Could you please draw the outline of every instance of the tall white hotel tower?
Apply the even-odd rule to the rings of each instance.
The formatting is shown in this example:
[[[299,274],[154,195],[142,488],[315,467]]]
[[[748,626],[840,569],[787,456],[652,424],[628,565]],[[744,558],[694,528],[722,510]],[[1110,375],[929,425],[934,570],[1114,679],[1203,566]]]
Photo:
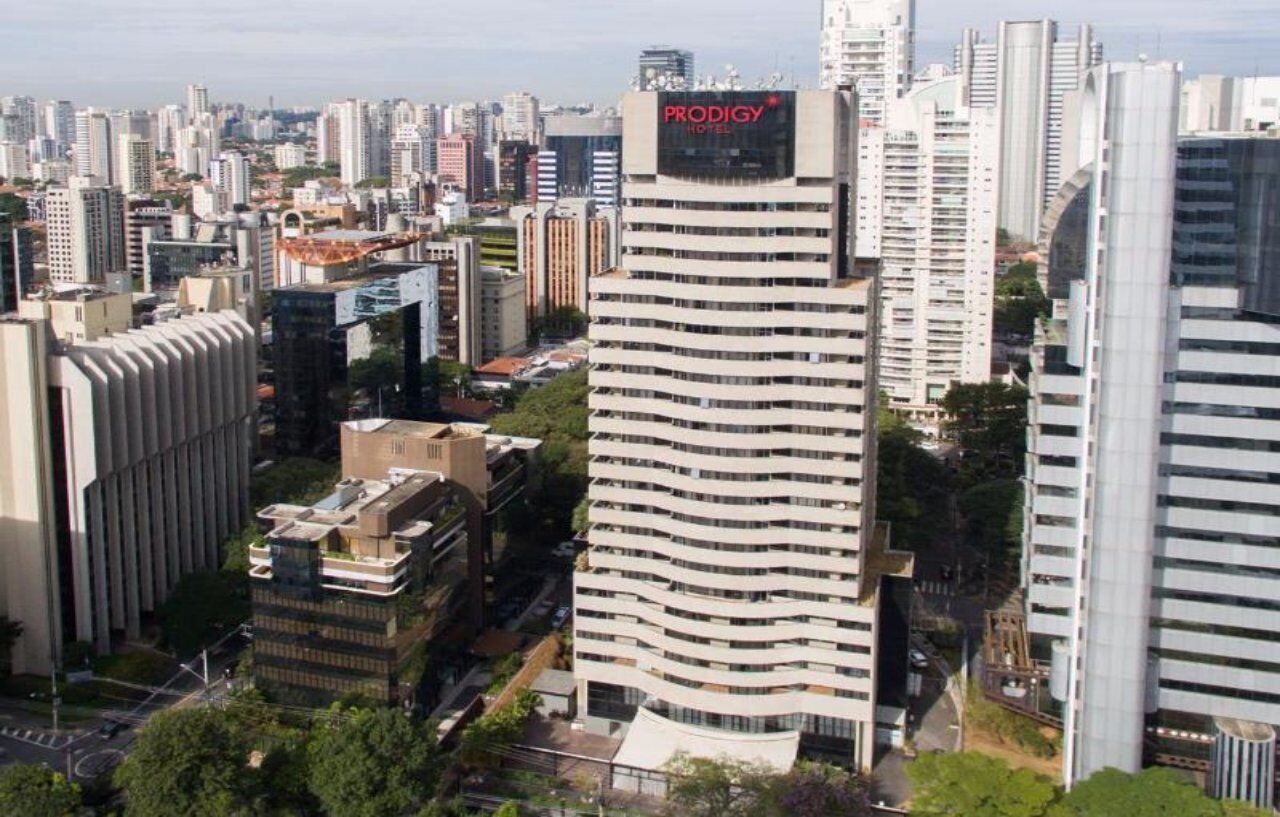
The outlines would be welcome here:
[[[851,201],[857,138],[854,98],[843,91],[634,93],[624,99],[623,267],[591,278],[590,550],[575,574],[575,666],[587,730],[626,737],[614,762],[634,768],[657,769],[676,750],[754,758],[787,768],[799,752],[868,767],[875,738],[880,575],[910,571],[909,559],[885,552],[874,531],[876,279],[853,262]]]

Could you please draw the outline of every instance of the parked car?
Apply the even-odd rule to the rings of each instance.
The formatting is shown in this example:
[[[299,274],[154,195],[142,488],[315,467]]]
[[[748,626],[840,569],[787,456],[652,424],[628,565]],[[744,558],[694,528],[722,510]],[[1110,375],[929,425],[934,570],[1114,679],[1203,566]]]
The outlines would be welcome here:
[[[558,558],[572,558],[576,553],[576,547],[573,541],[565,541],[557,545],[552,551],[552,555]]]
[[[125,725],[117,721],[105,721],[99,729],[98,733],[102,740],[107,741],[112,739],[124,729]]]
[[[564,625],[571,613],[571,608],[567,605],[563,605],[557,608],[551,620],[551,627],[558,628]]]
[[[928,668],[930,662],[928,658],[924,653],[917,649],[910,649],[908,654],[910,664],[913,668],[920,669]]]

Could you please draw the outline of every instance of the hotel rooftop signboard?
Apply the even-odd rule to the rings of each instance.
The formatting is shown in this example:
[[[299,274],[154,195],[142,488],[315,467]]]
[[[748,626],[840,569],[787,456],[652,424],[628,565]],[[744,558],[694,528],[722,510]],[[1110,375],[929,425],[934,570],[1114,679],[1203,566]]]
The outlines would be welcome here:
[[[663,92],[658,94],[658,170],[660,174],[680,178],[721,180],[766,181],[794,176],[796,132],[795,93],[771,91],[708,91],[703,92]]]

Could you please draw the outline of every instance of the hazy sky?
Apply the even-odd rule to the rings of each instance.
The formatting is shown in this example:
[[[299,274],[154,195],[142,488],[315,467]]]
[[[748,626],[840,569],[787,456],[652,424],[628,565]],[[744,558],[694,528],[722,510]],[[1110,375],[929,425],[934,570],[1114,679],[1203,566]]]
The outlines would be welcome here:
[[[182,101],[186,82],[207,83],[212,100],[264,104],[271,93],[280,107],[354,95],[442,102],[498,97],[509,90],[528,89],[550,102],[613,102],[629,84],[638,50],[653,43],[667,43],[695,50],[699,73],[720,73],[732,61],[749,81],[777,69],[794,75],[803,87],[816,83],[820,0],[371,0],[261,0],[251,3],[187,3],[170,0],[7,0],[0,24],[0,92],[72,99],[77,105],[146,106]],[[963,27],[974,26],[991,36],[998,20],[1051,17],[1066,25],[1095,23],[1109,58],[1130,59],[1140,52],[1185,61],[1187,73],[1280,74],[1280,0],[921,0],[917,0],[918,64],[950,60],[951,48]]]

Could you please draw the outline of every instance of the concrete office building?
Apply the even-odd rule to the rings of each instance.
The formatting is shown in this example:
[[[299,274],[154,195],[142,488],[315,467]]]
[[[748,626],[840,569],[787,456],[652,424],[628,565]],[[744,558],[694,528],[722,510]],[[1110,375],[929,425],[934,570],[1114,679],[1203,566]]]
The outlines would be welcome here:
[[[170,201],[138,196],[131,196],[126,199],[124,214],[124,228],[126,245],[125,254],[126,267],[131,276],[143,278],[147,268],[147,245],[150,241],[169,239],[172,234],[172,221],[174,213]]]
[[[118,188],[102,185],[98,179],[77,176],[70,179],[68,187],[48,189],[46,199],[47,247],[49,278],[53,284],[103,284],[108,274],[124,270],[126,266],[124,225],[124,197]]]
[[[996,108],[1001,114],[1001,186],[999,226],[1020,240],[1035,241],[1042,213],[1065,180],[1062,168],[1074,165],[1074,144],[1062,137],[1069,96],[1080,87],[1084,73],[1102,60],[1102,45],[1094,39],[1091,26],[1081,26],[1074,40],[1065,39],[1053,20],[1001,22],[995,44],[981,42],[977,31],[966,29],[956,50],[955,69],[961,78],[963,102],[973,108]]]
[[[525,349],[528,336],[528,327],[525,302],[526,279],[519,274],[501,268],[492,267],[481,269],[480,299],[481,363],[504,357],[515,356]]]
[[[817,92],[634,93],[624,98],[623,267],[591,278],[590,550],[575,573],[575,666],[581,715],[589,731],[626,735],[615,761],[656,770],[669,754],[695,742],[737,757],[768,757],[787,768],[799,753],[869,768],[877,727],[877,642],[881,576],[889,563],[875,534],[876,283],[873,270],[854,264],[851,208],[857,120],[851,93]],[[723,129],[698,126],[714,110],[729,120]]]
[[[501,134],[508,139],[532,142],[536,140],[540,129],[540,105],[537,97],[523,91],[508,94],[503,98],[501,126]]]
[[[591,199],[565,199],[555,202],[541,202],[531,207],[512,208],[511,217],[517,223],[519,271],[524,277],[528,324],[532,326],[538,320],[563,307],[574,307],[586,315],[589,309],[588,282],[590,278],[618,265],[620,245],[618,209],[610,207],[600,207]]]
[[[435,263],[438,268],[438,354],[442,359],[459,362],[473,367],[482,364],[481,281],[481,269],[479,240],[473,237],[458,236],[447,240],[422,242],[418,253],[420,260]]]
[[[957,382],[984,382],[990,379],[1000,144],[998,113],[991,109],[966,107],[960,100],[960,78],[952,76],[917,84],[905,97],[890,104],[885,126],[862,127],[859,136],[859,186],[856,209],[858,256],[882,259],[879,383],[894,407],[903,411],[918,428],[937,434],[940,398]]]
[[[640,52],[638,62],[638,90],[645,91],[680,90],[693,90],[696,81],[695,59],[692,51],[661,46],[654,46]]]
[[[155,173],[156,155],[153,143],[136,134],[122,134],[118,137],[119,185],[125,194],[150,193],[155,187]]]
[[[537,447],[537,441],[490,437],[482,427],[432,424],[378,418],[342,424],[342,481],[331,496],[312,506],[273,505],[258,513],[266,531],[266,546],[250,548],[250,572],[255,630],[255,682],[277,695],[313,704],[330,702],[350,693],[428,711],[436,705],[441,686],[458,681],[438,673],[436,657],[452,645],[469,643],[479,632],[484,622],[486,559],[484,547],[488,517],[524,490],[525,457]],[[319,617],[336,625],[322,633],[311,625]]]
[[[1275,197],[1263,193],[1280,185],[1280,140],[1232,136],[1177,139],[1179,77],[1173,64],[1102,65],[1089,73],[1084,90],[1081,155],[1085,164],[1045,219],[1046,283],[1055,300],[1055,318],[1039,333],[1033,355],[1024,564],[1028,629],[1042,657],[1053,646],[1062,656],[1052,682],[1065,716],[1064,778],[1076,782],[1107,766],[1131,772],[1153,761],[1208,771],[1263,807],[1274,805],[1274,769],[1242,764],[1239,742],[1273,734],[1280,721],[1280,665],[1275,660],[1280,565],[1275,554],[1280,463],[1280,358],[1273,353],[1280,341],[1280,237]]]
[[[1218,75],[1204,75],[1183,83],[1180,126],[1183,133],[1234,131],[1266,131],[1280,126],[1280,77],[1229,77]]]
[[[423,364],[439,353],[439,265],[423,261],[380,261],[374,257],[409,249],[420,242],[418,237],[335,229],[282,242],[282,251],[297,268],[299,283],[278,287],[273,293],[273,341],[276,369],[277,447],[282,453],[308,455],[337,448],[338,423],[352,416],[352,409],[416,420],[424,410]],[[292,279],[289,266],[281,271]]]
[[[15,672],[48,674],[59,662],[63,644],[84,640],[104,654],[119,640],[141,638],[144,623],[185,574],[221,565],[220,545],[248,519],[248,487],[254,429],[255,345],[251,328],[233,313],[208,314],[166,321],[141,329],[130,329],[131,296],[77,291],[22,302],[19,316],[0,319],[0,518],[7,543],[0,551],[0,612],[25,625],[13,653]]]
[[[537,146],[526,141],[518,140],[504,140],[499,143],[497,151],[498,161],[497,188],[499,193],[508,196],[515,202],[522,202],[529,199],[532,191],[529,183],[531,162],[535,168],[534,177],[536,181],[536,158],[538,154]]]
[[[823,0],[820,58],[820,86],[826,90],[852,86],[858,93],[860,119],[866,123],[882,123],[892,100],[902,97],[910,87],[914,71],[915,29],[915,0]]]
[[[470,202],[478,201],[484,195],[484,154],[476,139],[466,134],[453,134],[437,140],[436,157],[439,181],[441,185],[450,186]]]
[[[601,206],[617,206],[619,202],[619,164],[622,148],[622,120],[616,116],[564,116],[546,117],[542,150],[538,153],[537,201],[548,202],[563,198],[594,198]]]

